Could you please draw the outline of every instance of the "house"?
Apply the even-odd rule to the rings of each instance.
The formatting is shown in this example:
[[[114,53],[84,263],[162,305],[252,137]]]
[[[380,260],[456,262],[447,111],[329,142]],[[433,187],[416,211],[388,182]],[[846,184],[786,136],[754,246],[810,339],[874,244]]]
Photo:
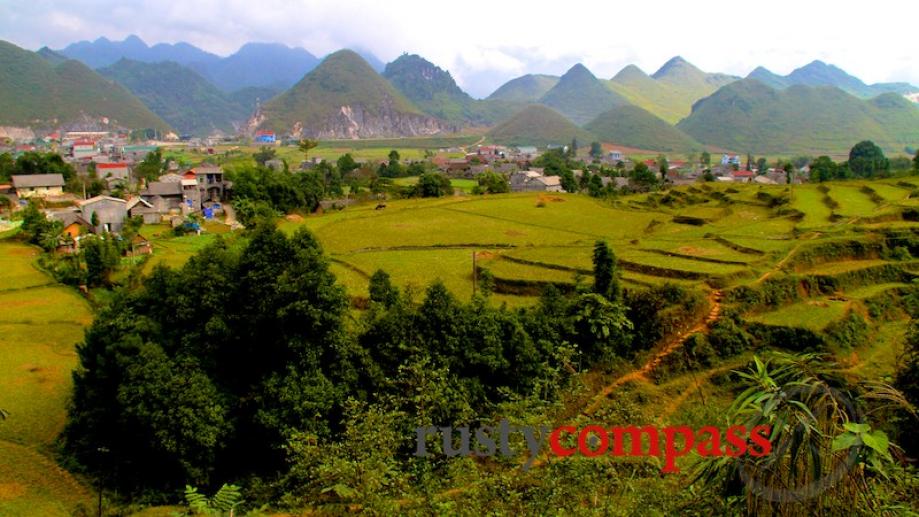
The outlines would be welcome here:
[[[621,151],[617,150],[613,150],[608,153],[608,159],[612,162],[618,162],[623,160],[623,155]]]
[[[140,192],[140,197],[155,210],[156,214],[167,214],[171,212],[179,212],[183,210],[184,200],[183,189],[180,176],[179,182],[169,181],[167,182],[163,181],[151,182],[144,191]]]
[[[58,196],[63,195],[63,187],[65,183],[62,174],[35,174],[33,175],[16,175],[12,176],[12,184],[17,196],[21,199],[33,197],[41,197]]]
[[[129,217],[142,217],[144,224],[155,224],[161,222],[161,217],[152,204],[139,197],[132,197],[127,201],[126,208]]]
[[[81,139],[73,142],[71,149],[71,156],[75,159],[91,158],[98,153],[95,143],[91,140],[85,139]]]
[[[740,182],[750,182],[756,175],[754,172],[745,170],[739,170],[737,171],[733,171],[731,174],[735,181]]]
[[[153,254],[153,250],[151,242],[145,237],[138,233],[131,240],[131,248],[127,255],[133,256],[138,255],[146,255]]]
[[[223,169],[218,166],[204,165],[188,171],[193,172],[197,184],[198,192],[198,203],[194,209],[199,209],[204,203],[211,202],[220,202],[226,198],[227,192],[232,186],[231,182],[225,181]]]
[[[93,227],[94,233],[101,233],[105,232],[120,233],[127,215],[126,201],[122,199],[106,196],[97,196],[77,203],[83,219],[90,222]]]
[[[96,173],[99,178],[104,179],[111,178],[126,181],[129,179],[130,171],[128,164],[123,162],[111,163],[96,163]]]
[[[272,144],[276,143],[277,139],[275,134],[273,131],[263,130],[258,130],[255,135],[255,139],[254,139],[256,143],[263,143]]]
[[[541,176],[537,178],[536,177],[534,183],[538,184],[543,186],[543,191],[548,192],[562,192],[564,191],[561,185],[561,176]]]
[[[754,177],[752,181],[758,184],[765,185],[774,185],[778,183],[771,178],[766,175],[760,175]]]
[[[532,170],[516,172],[510,176],[510,187],[512,192],[529,192],[533,191],[550,192],[563,192],[560,181],[562,179],[558,176],[544,176],[541,172]]]

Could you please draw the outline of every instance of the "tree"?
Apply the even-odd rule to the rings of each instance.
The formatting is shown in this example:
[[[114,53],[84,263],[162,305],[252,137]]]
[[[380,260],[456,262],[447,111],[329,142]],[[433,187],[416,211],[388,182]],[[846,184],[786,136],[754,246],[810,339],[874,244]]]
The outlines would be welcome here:
[[[790,185],[794,182],[793,181],[794,165],[790,162],[786,162],[782,168],[785,173],[786,177],[786,183]]]
[[[509,182],[505,176],[491,171],[485,171],[476,177],[478,184],[476,188],[476,193],[483,194],[493,194],[506,193],[510,191]]]
[[[87,236],[82,239],[80,244],[81,250],[81,255],[86,265],[86,274],[87,284],[94,287],[108,284],[110,275],[117,265],[120,259],[120,253],[111,238],[104,238],[96,236]]]
[[[382,270],[378,269],[371,277],[369,283],[369,295],[371,301],[383,304],[387,308],[392,306],[398,301],[399,291],[391,282],[390,275]]]
[[[890,162],[884,155],[883,151],[874,143],[866,140],[858,143],[850,150],[848,164],[850,170],[858,177],[868,177],[883,176],[889,173],[890,166]]]
[[[350,153],[345,153],[338,158],[337,162],[337,166],[338,170],[342,176],[346,175],[359,167],[359,165],[354,159]]]
[[[594,292],[604,297],[613,302],[617,302],[621,301],[621,289],[617,261],[615,254],[606,241],[599,240],[595,244],[593,254],[594,286]]]
[[[574,158],[577,156],[578,150],[578,142],[576,137],[574,138],[573,138],[570,144],[568,149],[568,153],[569,157]]]
[[[453,189],[450,180],[445,174],[438,172],[428,172],[420,175],[415,191],[417,196],[422,197],[440,197],[453,194]]]
[[[704,150],[701,154],[701,163],[706,166],[710,166],[711,162],[711,156],[709,152]]]
[[[579,184],[572,171],[566,168],[560,174],[560,182],[562,189],[566,192],[574,193],[578,192],[579,188]]]
[[[917,150],[915,155],[913,159],[913,171],[915,174],[919,174],[919,150]]]
[[[151,152],[147,153],[142,162],[133,169],[135,176],[142,178],[149,182],[155,181],[161,175],[165,165],[162,158],[162,150],[159,148]]]
[[[593,141],[590,146],[590,156],[595,159],[600,159],[603,155],[603,149],[601,143],[597,141]]]
[[[306,138],[299,141],[298,146],[299,150],[304,153],[304,161],[309,161],[309,152],[313,149],[317,147],[319,143],[317,140],[310,139]]]
[[[824,155],[815,159],[810,168],[810,177],[812,181],[824,182],[837,178],[838,172],[838,166],[832,159]]]
[[[665,155],[659,155],[656,161],[657,161],[662,182],[666,180],[666,176],[669,169],[669,163]]]
[[[765,174],[767,171],[767,161],[766,159],[761,157],[756,162],[757,174],[760,175]]]
[[[657,184],[657,177],[644,162],[637,162],[635,165],[631,173],[631,179],[637,184],[649,187]]]
[[[258,151],[252,155],[256,163],[260,166],[265,166],[266,162],[275,158],[276,154],[276,150],[272,148],[266,146],[262,146],[259,151]]]
[[[754,160],[752,155],[748,153],[746,157],[746,161],[745,168],[746,171],[752,171],[752,168]]]

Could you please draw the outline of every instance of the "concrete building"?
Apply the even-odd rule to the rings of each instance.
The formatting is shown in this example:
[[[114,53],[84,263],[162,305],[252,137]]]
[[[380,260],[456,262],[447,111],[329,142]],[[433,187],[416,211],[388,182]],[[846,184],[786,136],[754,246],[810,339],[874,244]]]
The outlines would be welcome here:
[[[65,183],[62,174],[36,174],[32,175],[16,175],[12,176],[12,184],[16,194],[20,199],[24,199],[32,197],[39,197],[58,196],[63,195],[63,187]]]
[[[106,232],[119,233],[123,227],[127,214],[126,200],[107,196],[97,196],[78,203],[82,218],[89,223],[93,228],[94,233],[102,233]]]

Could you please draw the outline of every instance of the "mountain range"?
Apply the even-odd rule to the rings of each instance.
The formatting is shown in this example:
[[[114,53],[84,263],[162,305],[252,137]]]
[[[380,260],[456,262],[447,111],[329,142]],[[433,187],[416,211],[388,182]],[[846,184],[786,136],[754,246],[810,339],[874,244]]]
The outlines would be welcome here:
[[[870,98],[886,93],[896,93],[902,95],[918,92],[919,88],[906,83],[877,83],[870,85],[851,75],[836,66],[817,60],[794,70],[786,76],[776,74],[763,67],[757,67],[746,78],[755,79],[770,87],[777,89],[784,89],[794,85],[821,86],[834,86],[850,94],[864,98]]]
[[[487,135],[497,141],[540,144],[591,138],[630,147],[662,151],[693,151],[708,146],[739,152],[839,152],[865,137],[888,149],[898,151],[919,144],[918,106],[903,96],[919,89],[903,82],[868,85],[832,65],[815,61],[783,77],[758,67],[746,79],[703,71],[677,55],[650,75],[630,64],[609,80],[598,78],[582,64],[573,65],[563,76],[528,74],[508,81],[485,99],[474,99],[458,86],[449,71],[415,54],[404,54],[385,66],[366,51],[342,50],[320,60],[304,49],[266,43],[248,43],[230,57],[220,57],[185,43],[149,45],[133,35],[118,43],[106,39],[72,44],[57,52],[46,47],[32,53],[6,43],[0,57],[5,83],[0,91],[11,107],[0,115],[0,124],[43,126],[89,120],[101,113],[123,126],[174,127],[179,133],[198,134],[271,129],[281,133],[327,139],[416,136],[462,132],[474,127],[492,128]],[[61,100],[60,78],[49,80],[42,88],[26,88],[18,77],[48,77],[68,71],[67,100]],[[99,99],[91,106],[81,107],[72,100]],[[94,72],[74,59],[98,69]]]
[[[127,129],[154,128],[160,131],[169,130],[170,126],[122,86],[101,76],[78,61],[63,59],[51,52],[35,53],[0,40],[0,125],[43,128],[104,129],[123,128]]]

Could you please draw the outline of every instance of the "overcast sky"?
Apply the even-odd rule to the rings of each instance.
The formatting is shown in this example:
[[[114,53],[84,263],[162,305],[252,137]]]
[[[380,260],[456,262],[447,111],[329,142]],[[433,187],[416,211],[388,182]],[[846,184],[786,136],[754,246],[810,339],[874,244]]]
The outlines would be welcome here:
[[[148,43],[185,41],[220,55],[230,54],[247,41],[278,42],[302,47],[319,56],[344,47],[365,47],[387,63],[404,52],[416,53],[449,70],[460,85],[476,97],[485,96],[506,80],[527,73],[560,73],[580,61],[600,77],[609,78],[630,62],[651,73],[673,55],[680,55],[704,70],[744,75],[760,64],[782,75],[817,58],[832,63],[868,82],[905,81],[919,85],[919,46],[915,26],[919,13],[919,2],[878,0],[872,2],[787,0],[757,1],[719,0],[673,1],[643,0],[624,2],[571,0],[548,2],[501,0],[420,1],[412,0],[183,0],[0,0],[0,38],[33,50],[45,45],[58,49],[74,41],[104,37],[119,40],[134,33]]]

